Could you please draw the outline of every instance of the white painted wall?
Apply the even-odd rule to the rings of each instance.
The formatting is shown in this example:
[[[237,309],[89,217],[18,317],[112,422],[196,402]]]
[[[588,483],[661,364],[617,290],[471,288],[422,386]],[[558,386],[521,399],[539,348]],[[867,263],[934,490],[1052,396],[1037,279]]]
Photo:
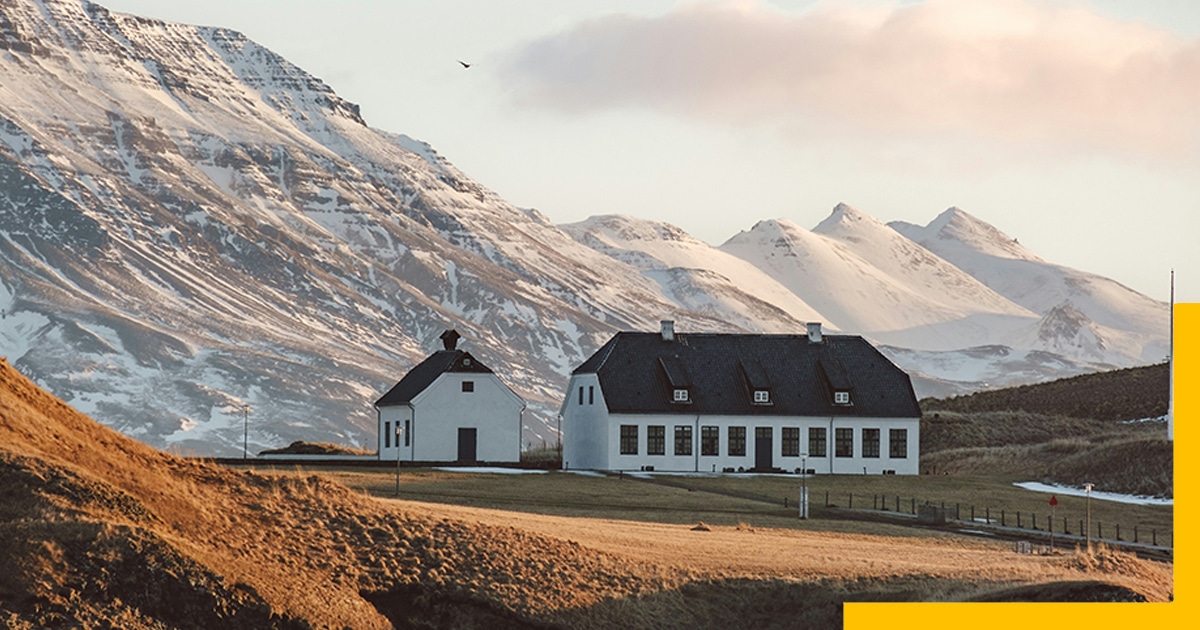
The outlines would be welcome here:
[[[606,455],[609,451],[609,415],[596,374],[572,375],[562,409],[563,453],[564,469],[610,469]]]
[[[458,455],[458,428],[476,428],[477,460],[481,462],[518,462],[520,457],[521,435],[521,414],[525,404],[495,374],[447,372],[441,375],[412,401],[412,406],[391,406],[379,408],[380,460],[394,461],[399,453],[401,460],[447,462],[456,460]],[[409,420],[408,446],[404,445],[403,435],[398,448],[394,437],[396,422],[403,426]],[[386,423],[390,423],[393,439],[389,449],[383,436]],[[462,392],[463,381],[474,382],[474,392]]]
[[[799,453],[809,453],[808,428],[821,426],[826,432],[826,455],[822,457],[809,456],[803,459],[805,466],[819,474],[864,474],[882,474],[886,469],[902,475],[919,473],[919,420],[914,418],[835,418],[744,416],[700,416],[680,414],[643,415],[592,413],[577,404],[577,392],[581,382],[573,379],[573,397],[564,408],[564,458],[569,454],[572,468],[637,471],[652,465],[656,471],[720,472],[727,468],[747,470],[755,466],[756,427],[770,427],[772,432],[772,467],[791,471],[801,467],[802,458],[798,456],[783,456],[783,427],[796,427],[800,433]],[[620,425],[632,425],[638,427],[638,453],[633,456],[620,454]],[[854,442],[853,457],[836,457],[836,428],[852,428]],[[654,425],[665,426],[665,455],[648,455],[648,428]],[[675,455],[675,426],[692,426],[692,455]],[[734,456],[729,454],[729,426],[746,427],[745,456]],[[864,428],[880,429],[879,457],[862,457]],[[718,430],[718,455],[701,455],[702,427],[715,426]],[[905,458],[893,458],[890,454],[890,428],[907,430]]]

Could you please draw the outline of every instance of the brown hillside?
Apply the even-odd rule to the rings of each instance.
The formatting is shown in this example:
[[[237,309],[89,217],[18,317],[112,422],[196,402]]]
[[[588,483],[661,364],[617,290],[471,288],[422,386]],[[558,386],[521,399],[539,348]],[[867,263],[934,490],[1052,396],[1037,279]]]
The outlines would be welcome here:
[[[0,360],[0,566],[12,568],[0,574],[0,614],[11,626],[106,625],[125,627],[332,627],[385,628],[393,625],[370,600],[420,600],[424,616],[457,625],[454,615],[463,615],[468,625],[526,625],[550,610],[591,606],[601,600],[676,586],[683,573],[648,569],[563,541],[501,528],[472,525],[397,509],[398,504],[371,499],[315,477],[301,479],[241,473],[183,460],[154,450],[98,424],[45,393]]]
[[[1042,383],[1008,388],[943,399],[926,398],[920,402],[923,412],[950,411],[969,413],[996,411],[1025,411],[1038,414],[1106,421],[1119,421],[1161,417],[1167,413],[1169,401],[1170,374],[1169,363],[1158,364],[1083,375]]]

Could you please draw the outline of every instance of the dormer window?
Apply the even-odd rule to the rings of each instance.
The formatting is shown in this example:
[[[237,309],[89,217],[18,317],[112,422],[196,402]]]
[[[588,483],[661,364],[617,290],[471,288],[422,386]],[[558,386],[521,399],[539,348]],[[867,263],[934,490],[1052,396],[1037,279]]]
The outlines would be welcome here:
[[[673,389],[673,401],[680,403],[685,403],[689,401],[689,393],[687,389]]]
[[[846,391],[839,391],[834,393],[834,403],[838,405],[850,405],[850,393]]]
[[[763,405],[770,404],[770,394],[768,390],[755,390],[753,393],[753,400],[754,404]]]

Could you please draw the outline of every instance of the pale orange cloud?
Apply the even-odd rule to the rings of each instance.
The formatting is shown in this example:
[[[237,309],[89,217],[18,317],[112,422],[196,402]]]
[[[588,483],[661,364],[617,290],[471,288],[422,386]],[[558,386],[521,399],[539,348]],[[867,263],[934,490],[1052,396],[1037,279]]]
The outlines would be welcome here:
[[[885,138],[983,141],[1019,148],[1130,153],[1195,161],[1200,154],[1200,42],[1140,23],[1116,20],[1082,6],[1033,0],[953,1],[935,0],[916,5],[875,7],[831,2],[800,14],[784,13],[754,2],[709,2],[684,4],[659,17],[614,15],[588,21],[524,46],[511,56],[505,77],[519,103],[570,112],[635,108],[732,125],[768,125],[802,138],[831,127]]]

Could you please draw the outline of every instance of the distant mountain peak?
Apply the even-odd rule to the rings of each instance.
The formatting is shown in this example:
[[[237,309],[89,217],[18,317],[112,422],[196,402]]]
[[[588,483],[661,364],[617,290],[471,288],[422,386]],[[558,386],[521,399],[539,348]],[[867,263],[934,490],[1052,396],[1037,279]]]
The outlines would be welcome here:
[[[843,202],[839,202],[834,208],[829,216],[816,226],[812,231],[821,234],[830,234],[842,230],[851,230],[855,224],[884,225],[878,219]]]

